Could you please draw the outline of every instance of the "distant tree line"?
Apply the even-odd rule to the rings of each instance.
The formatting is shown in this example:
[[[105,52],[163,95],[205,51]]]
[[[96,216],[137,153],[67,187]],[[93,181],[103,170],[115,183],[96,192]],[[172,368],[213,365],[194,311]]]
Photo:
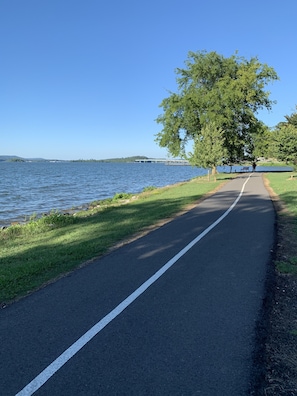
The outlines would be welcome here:
[[[11,162],[25,162],[25,160],[20,158],[14,158],[9,160]]]
[[[92,162],[109,163],[115,162],[118,163],[122,163],[135,162],[135,160],[144,159],[148,159],[148,157],[144,156],[132,156],[130,157],[121,157],[117,158],[103,159],[99,160],[93,159],[84,160],[84,159],[73,160],[70,162]]]

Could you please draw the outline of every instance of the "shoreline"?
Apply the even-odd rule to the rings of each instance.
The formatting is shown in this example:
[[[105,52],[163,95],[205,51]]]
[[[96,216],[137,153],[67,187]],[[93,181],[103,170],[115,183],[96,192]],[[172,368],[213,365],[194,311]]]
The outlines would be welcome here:
[[[0,229],[6,228],[18,224],[27,224],[31,218],[40,218],[45,215],[46,216],[50,215],[51,212],[57,212],[63,214],[69,214],[73,215],[76,211],[77,212],[88,210],[93,202],[97,202],[112,198],[112,196],[107,196],[101,199],[95,199],[94,201],[86,202],[72,206],[68,208],[52,208],[48,210],[40,211],[34,211],[29,214],[24,214],[5,219],[6,218],[0,219]],[[255,172],[292,172],[292,168],[288,166],[280,167],[282,166],[264,166],[258,165]],[[250,165],[248,170],[243,170],[243,166],[239,165],[233,166],[235,167],[225,166],[219,167],[219,173],[227,173],[225,174],[233,173],[247,173],[252,171],[252,167]],[[204,177],[207,175],[197,175],[197,178]],[[141,192],[131,192],[136,195],[142,193]],[[173,185],[179,183],[177,182],[169,185]],[[180,181],[185,182],[191,179]],[[155,187],[158,188],[163,188],[161,187]]]

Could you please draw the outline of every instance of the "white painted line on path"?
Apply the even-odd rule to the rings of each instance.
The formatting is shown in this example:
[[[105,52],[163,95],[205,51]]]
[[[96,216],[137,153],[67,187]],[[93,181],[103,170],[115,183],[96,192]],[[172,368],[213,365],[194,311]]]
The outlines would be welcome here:
[[[27,385],[22,390],[15,395],[17,396],[28,396],[34,393],[46,382],[64,365],[106,326],[130,305],[134,301],[142,294],[155,282],[199,241],[206,235],[227,216],[237,204],[243,193],[245,187],[251,176],[251,173],[243,185],[240,193],[234,202],[227,211],[186,246],[170,260],[159,270],[123,301],[114,309],[102,319],[83,335],[48,366]]]

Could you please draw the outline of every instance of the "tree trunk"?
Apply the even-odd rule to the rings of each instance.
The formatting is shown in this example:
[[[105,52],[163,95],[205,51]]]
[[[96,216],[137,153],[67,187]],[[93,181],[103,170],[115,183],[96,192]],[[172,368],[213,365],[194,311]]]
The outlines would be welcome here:
[[[216,175],[217,171],[216,170],[216,166],[213,166],[212,169],[212,176],[214,177],[214,181],[216,181]]]

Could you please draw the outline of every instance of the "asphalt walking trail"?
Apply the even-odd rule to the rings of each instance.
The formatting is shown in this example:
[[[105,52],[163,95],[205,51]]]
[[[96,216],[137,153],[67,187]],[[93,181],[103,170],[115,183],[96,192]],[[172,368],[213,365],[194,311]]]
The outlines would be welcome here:
[[[0,311],[0,392],[1,396],[20,395],[163,395],[239,396],[251,394],[257,374],[255,359],[257,328],[265,295],[265,285],[274,239],[274,208],[259,173],[241,175],[224,185],[219,191],[186,213],[144,236],[122,247]]]

